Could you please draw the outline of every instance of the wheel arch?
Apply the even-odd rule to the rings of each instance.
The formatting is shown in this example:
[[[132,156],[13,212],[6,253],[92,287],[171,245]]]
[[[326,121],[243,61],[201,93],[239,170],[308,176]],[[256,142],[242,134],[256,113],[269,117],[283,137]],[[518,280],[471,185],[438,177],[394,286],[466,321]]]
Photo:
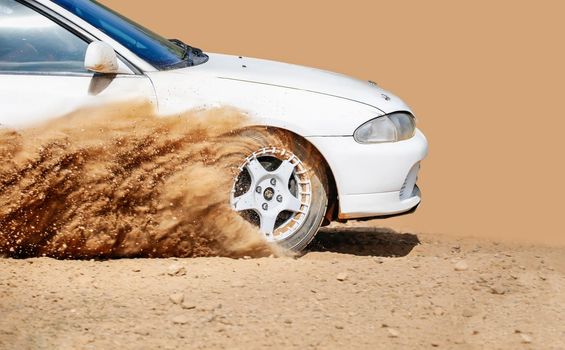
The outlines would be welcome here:
[[[322,166],[325,172],[327,182],[326,186],[327,186],[328,205],[324,219],[323,226],[327,225],[338,218],[339,210],[339,200],[337,187],[334,174],[328,162],[320,150],[312,143],[304,137],[291,130],[285,128],[274,126],[263,126],[269,130],[276,130],[288,134],[292,139],[297,140],[301,143],[306,146],[306,148],[317,154],[323,162]]]

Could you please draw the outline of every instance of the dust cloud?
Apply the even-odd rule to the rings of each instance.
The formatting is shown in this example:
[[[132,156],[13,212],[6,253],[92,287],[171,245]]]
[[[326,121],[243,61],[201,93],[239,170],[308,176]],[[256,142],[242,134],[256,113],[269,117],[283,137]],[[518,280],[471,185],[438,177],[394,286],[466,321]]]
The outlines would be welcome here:
[[[156,117],[150,104],[137,102],[102,108],[89,108],[74,112],[39,126],[21,130],[0,130],[0,255],[19,258],[43,256],[66,259],[142,257],[245,256],[265,256],[282,253],[262,239],[258,230],[230,209],[228,200],[234,175],[243,158],[258,148],[255,140],[239,135],[246,125],[246,116],[232,109],[218,109],[194,111],[165,118]]]

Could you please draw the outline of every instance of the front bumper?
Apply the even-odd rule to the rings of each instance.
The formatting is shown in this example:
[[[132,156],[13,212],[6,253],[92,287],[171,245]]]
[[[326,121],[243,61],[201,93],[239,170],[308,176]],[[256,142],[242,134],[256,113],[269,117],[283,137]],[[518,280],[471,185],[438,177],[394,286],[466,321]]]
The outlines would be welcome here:
[[[420,162],[426,157],[428,150],[427,139],[418,129],[415,136],[410,139],[394,143],[360,144],[351,137],[309,137],[308,139],[320,152],[324,156],[330,167],[335,179],[339,200],[339,219],[350,219],[394,215],[409,211],[420,203],[421,195],[416,183]]]
[[[409,212],[419,204],[421,200],[420,191],[416,185],[412,194],[409,198],[403,200],[399,199],[400,195],[400,191],[394,192],[351,195],[339,196],[340,208],[339,219],[351,219],[366,218],[397,215],[403,213]]]

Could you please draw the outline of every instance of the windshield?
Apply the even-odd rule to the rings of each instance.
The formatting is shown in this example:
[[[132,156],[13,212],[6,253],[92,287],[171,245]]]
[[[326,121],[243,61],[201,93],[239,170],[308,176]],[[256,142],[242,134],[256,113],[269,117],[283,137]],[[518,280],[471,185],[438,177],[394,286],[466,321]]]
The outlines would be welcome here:
[[[176,42],[172,42],[124,17],[103,5],[95,1],[87,0],[54,0],[52,1],[94,26],[112,38],[144,60],[156,68],[162,70],[191,66],[194,62],[189,62],[186,46],[180,45]]]

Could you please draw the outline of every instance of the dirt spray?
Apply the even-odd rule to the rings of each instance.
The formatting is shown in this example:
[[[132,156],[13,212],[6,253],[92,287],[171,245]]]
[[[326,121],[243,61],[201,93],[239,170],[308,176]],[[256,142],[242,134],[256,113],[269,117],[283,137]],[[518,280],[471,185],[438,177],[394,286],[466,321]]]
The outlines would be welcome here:
[[[264,242],[257,229],[230,209],[228,200],[233,178],[243,158],[258,148],[253,140],[237,135],[248,123],[245,115],[233,109],[219,109],[192,111],[176,116],[156,117],[149,103],[129,103],[100,108],[89,108],[77,111],[33,128],[0,131],[0,255],[12,257],[98,258],[223,256],[232,257],[279,254],[278,249]]]

